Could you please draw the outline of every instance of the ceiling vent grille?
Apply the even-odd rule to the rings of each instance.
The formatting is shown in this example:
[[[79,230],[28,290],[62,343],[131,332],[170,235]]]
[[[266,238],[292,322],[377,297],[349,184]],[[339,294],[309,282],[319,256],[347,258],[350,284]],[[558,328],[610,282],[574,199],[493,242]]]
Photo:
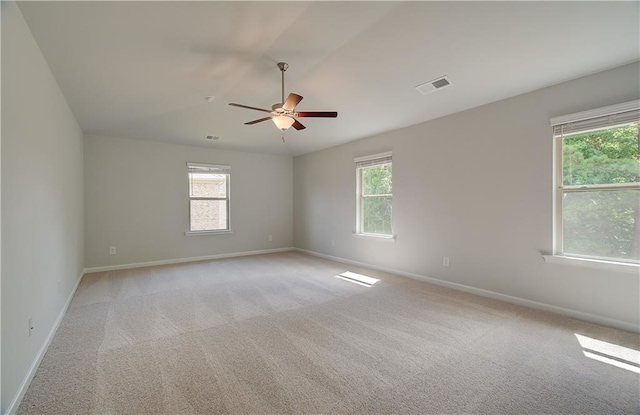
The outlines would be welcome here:
[[[419,85],[414,88],[419,92],[424,95],[434,92],[437,90],[445,88],[452,85],[451,81],[447,76],[443,76]]]

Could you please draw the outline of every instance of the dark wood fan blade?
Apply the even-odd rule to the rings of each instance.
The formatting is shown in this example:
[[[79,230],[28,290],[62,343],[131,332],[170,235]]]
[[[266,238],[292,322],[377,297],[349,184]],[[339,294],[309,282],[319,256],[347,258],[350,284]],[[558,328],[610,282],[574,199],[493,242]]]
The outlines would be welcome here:
[[[242,108],[260,111],[270,113],[272,112],[270,110],[254,107],[244,105],[235,103],[229,103],[228,105],[237,107]]]
[[[333,118],[337,117],[337,112],[298,112],[296,115],[299,117],[328,117]]]
[[[265,121],[270,120],[273,118],[271,117],[266,117],[259,119],[244,123],[246,125],[252,125],[261,122]]]
[[[295,120],[293,124],[291,125],[297,130],[301,130],[306,128],[306,126],[305,126],[296,120]]]
[[[298,104],[303,98],[302,96],[292,93],[290,93],[287,98],[282,108],[288,111],[293,111]]]

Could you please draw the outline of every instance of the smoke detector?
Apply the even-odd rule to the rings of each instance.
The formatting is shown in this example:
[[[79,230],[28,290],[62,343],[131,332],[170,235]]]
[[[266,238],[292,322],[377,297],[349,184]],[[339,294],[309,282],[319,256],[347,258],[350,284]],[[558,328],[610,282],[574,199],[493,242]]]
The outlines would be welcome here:
[[[212,141],[217,141],[221,140],[221,137],[219,136],[209,135],[205,135],[204,139]]]
[[[428,82],[421,84],[415,87],[417,91],[424,95],[434,92],[437,90],[445,88],[453,84],[450,79],[446,75],[441,77],[437,78]]]

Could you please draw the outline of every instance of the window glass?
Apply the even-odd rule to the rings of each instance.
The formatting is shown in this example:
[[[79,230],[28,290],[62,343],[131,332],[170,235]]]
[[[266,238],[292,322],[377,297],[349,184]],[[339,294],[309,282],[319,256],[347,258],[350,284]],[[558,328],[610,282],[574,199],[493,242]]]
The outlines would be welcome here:
[[[227,229],[227,201],[221,200],[190,200],[191,228],[192,231],[212,230],[218,230]]]
[[[640,209],[640,190],[627,189],[623,190],[564,192],[562,204],[563,212],[563,239],[564,252],[568,254],[637,260],[640,256],[638,243],[640,238],[638,225]]]
[[[599,259],[638,262],[640,258],[640,143],[638,131],[638,110],[622,112],[581,119],[582,113],[572,115],[577,121],[555,125],[554,129],[559,146],[557,163],[556,224],[556,252],[564,255],[581,256]]]
[[[374,198],[365,198],[363,202],[363,216],[362,231],[365,233],[391,235],[392,231],[391,227],[392,207],[392,201],[391,197]]]
[[[374,156],[360,160],[356,160],[358,198],[357,209],[357,233],[362,234],[392,236],[392,210],[393,198],[392,163],[390,154],[382,154],[378,159]]]
[[[392,194],[392,167],[391,162],[387,164],[363,168],[362,176],[363,186],[363,194],[366,195]]]
[[[563,182],[564,186],[578,185],[625,183],[640,182],[640,150],[638,138],[638,123],[601,129],[594,131],[563,136]]]
[[[187,163],[189,184],[189,217],[190,225],[189,230],[193,232],[212,231],[222,231],[230,229],[229,218],[229,189],[230,167],[222,165],[212,165],[200,163]]]
[[[192,173],[190,175],[190,197],[205,197],[226,198],[226,175],[222,174],[214,174]]]

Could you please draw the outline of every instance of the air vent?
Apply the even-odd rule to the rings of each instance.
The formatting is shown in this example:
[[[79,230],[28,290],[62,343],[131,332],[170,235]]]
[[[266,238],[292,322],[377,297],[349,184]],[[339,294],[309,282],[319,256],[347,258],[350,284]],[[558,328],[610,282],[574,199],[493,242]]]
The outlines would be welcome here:
[[[204,138],[207,140],[215,141],[219,141],[221,138],[222,137],[211,135],[206,135]]]
[[[419,92],[424,95],[434,92],[439,89],[443,89],[453,84],[447,76],[443,76],[438,78],[417,86],[414,88]]]

